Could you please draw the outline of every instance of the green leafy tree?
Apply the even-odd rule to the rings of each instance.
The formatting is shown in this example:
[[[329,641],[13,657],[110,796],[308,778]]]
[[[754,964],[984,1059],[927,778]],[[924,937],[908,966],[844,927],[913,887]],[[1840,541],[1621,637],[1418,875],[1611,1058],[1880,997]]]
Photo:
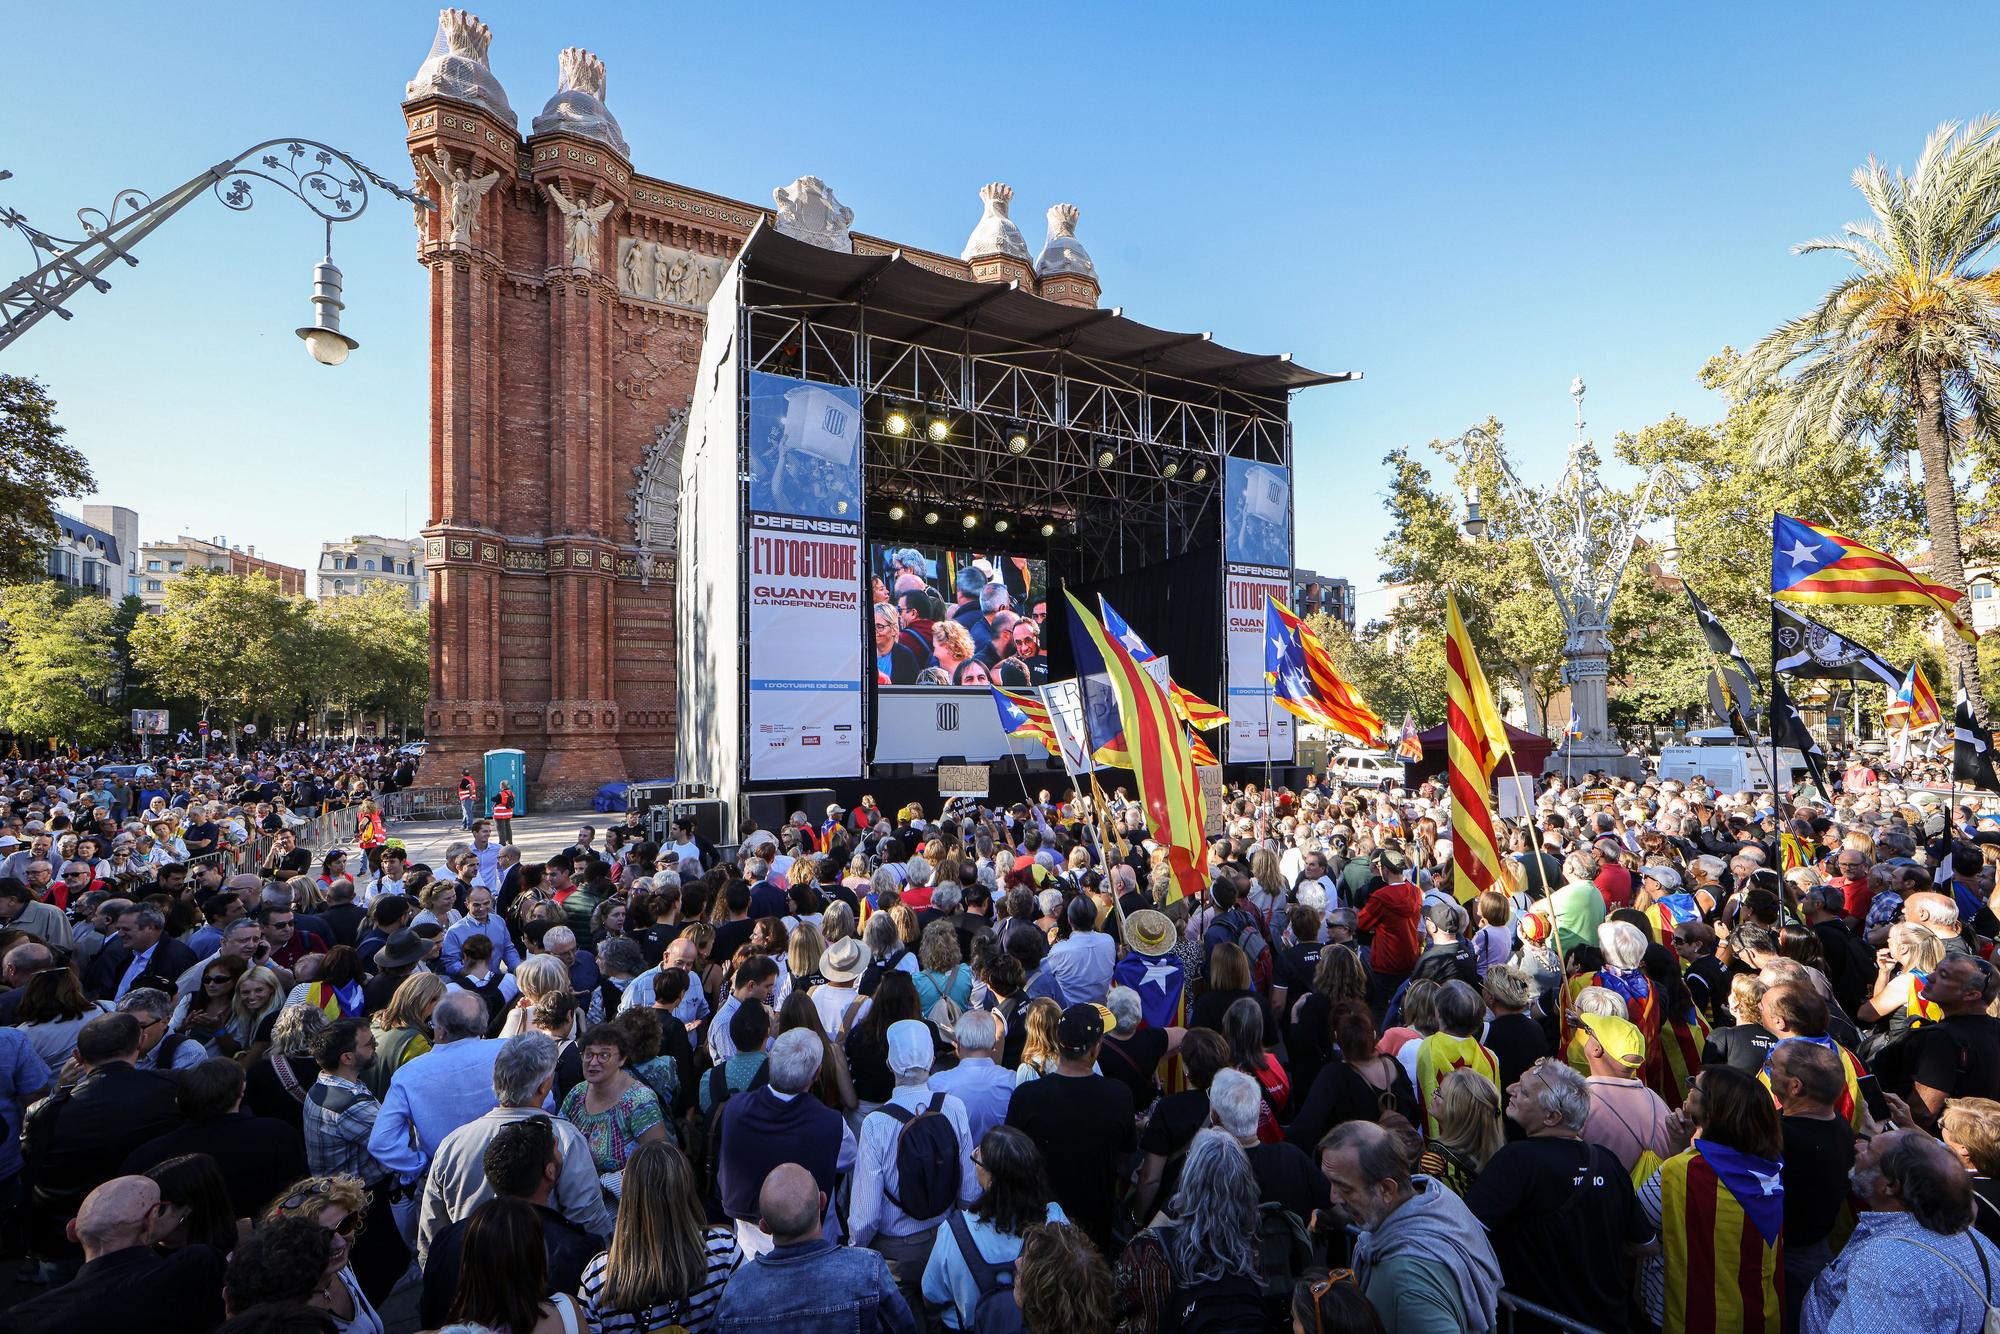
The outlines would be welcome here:
[[[64,428],[55,422],[55,404],[38,380],[0,373],[0,582],[22,582],[42,576],[47,553],[60,537],[54,502],[60,497],[87,494],[96,484],[84,456],[63,442]]]
[[[310,618],[317,662],[326,667],[330,690],[321,707],[340,706],[364,713],[383,715],[392,723],[406,724],[421,718],[428,698],[429,671],[428,620],[423,611],[411,605],[406,590],[386,583],[372,583],[356,594],[327,599],[315,604]]]
[[[286,597],[276,580],[262,574],[237,575],[193,569],[168,584],[163,609],[141,619],[130,634],[133,662],[165,693],[194,701],[204,718],[232,729],[261,717],[282,719],[292,715],[301,673],[312,669],[300,650],[309,614],[304,599]]]
[[[93,744],[109,741],[120,732],[120,715],[103,700],[117,680],[112,608],[99,598],[75,594],[50,581],[39,581],[0,588],[0,722],[20,737]]]
[[[1930,543],[1929,577],[1957,589],[1965,588],[1964,559],[1953,459],[1975,435],[2000,441],[2000,274],[1985,266],[2000,238],[2000,120],[1985,117],[1962,128],[1950,122],[1932,133],[1911,176],[1872,159],[1852,176],[1873,218],[1846,225],[1841,236],[1803,242],[1795,253],[1833,253],[1854,266],[1811,310],[1779,326],[1748,352],[1737,368],[1738,383],[1752,391],[1774,384],[1776,399],[1756,438],[1765,458],[1791,463],[1821,440],[1866,447],[1906,423],[1921,463],[1925,527]],[[1952,665],[1971,681],[1978,676],[1974,647],[1954,637],[1949,646]]]

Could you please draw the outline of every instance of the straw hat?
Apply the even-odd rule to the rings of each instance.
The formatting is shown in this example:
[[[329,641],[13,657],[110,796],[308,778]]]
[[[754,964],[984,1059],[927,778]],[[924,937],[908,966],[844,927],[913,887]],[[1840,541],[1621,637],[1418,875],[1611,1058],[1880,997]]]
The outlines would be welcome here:
[[[1129,948],[1138,954],[1152,956],[1164,955],[1171,950],[1175,934],[1172,922],[1164,913],[1148,907],[1129,914],[1125,922],[1124,937]]]

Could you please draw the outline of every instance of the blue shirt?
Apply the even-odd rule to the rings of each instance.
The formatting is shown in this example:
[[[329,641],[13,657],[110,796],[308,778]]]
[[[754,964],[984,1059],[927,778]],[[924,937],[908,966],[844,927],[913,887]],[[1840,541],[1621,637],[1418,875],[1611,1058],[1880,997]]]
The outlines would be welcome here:
[[[633,1008],[654,1006],[655,998],[655,981],[663,969],[657,966],[637,975],[624,989],[619,1007],[620,1012]],[[701,987],[697,984],[690,986],[671,1013],[685,1024],[697,1024],[709,1015],[709,1007]]]
[[[978,1304],[979,1290],[961,1254],[954,1231],[949,1225],[940,1225],[922,1277],[922,1293],[927,1302],[942,1306],[943,1324],[949,1329],[962,1331],[972,1329],[972,1318]],[[1002,1233],[967,1210],[964,1216],[971,1236],[981,1255],[991,1266],[1004,1266],[1017,1260],[1025,1241],[1021,1236]],[[1059,1204],[1049,1203],[1046,1222],[1063,1224],[1068,1221]]]
[[[0,1165],[0,1182],[13,1178],[23,1166],[19,1142],[23,1107],[30,1097],[48,1087],[54,1080],[53,1073],[23,1033],[12,1027],[0,1028],[0,1124]]]
[[[504,1042],[469,1038],[442,1044],[396,1070],[369,1139],[369,1150],[377,1161],[407,1182],[419,1178],[446,1136],[498,1106],[492,1085],[493,1067]]]
[[[1971,1229],[1949,1237],[1925,1229],[1908,1213],[1871,1211],[1860,1213],[1855,1230],[1837,1259],[1817,1277],[1801,1308],[1802,1334],[1981,1334],[1988,1302],[2000,1297],[2000,1250]]]
[[[497,915],[490,915],[484,924],[477,923],[468,916],[447,930],[443,938],[441,961],[446,973],[456,973],[462,969],[464,942],[476,935],[483,935],[493,943],[492,965],[497,969],[503,966],[510,970],[520,963],[520,955],[503,920]]]
[[[965,1106],[971,1143],[975,1148],[987,1131],[1003,1124],[1015,1085],[1015,1071],[999,1065],[989,1057],[967,1057],[952,1069],[933,1073],[928,1081],[932,1090],[955,1095]]]

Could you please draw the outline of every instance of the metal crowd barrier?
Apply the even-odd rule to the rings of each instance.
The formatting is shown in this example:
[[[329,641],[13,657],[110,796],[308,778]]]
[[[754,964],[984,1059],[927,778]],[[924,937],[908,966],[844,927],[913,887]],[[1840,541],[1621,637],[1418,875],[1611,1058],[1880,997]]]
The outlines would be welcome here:
[[[1551,1309],[1515,1296],[1502,1289],[1498,1296],[1502,1330],[1510,1334],[1516,1329],[1518,1317],[1526,1316],[1569,1334],[1603,1334],[1602,1330],[1584,1324]]]
[[[416,820],[457,819],[461,814],[456,788],[447,784],[405,788],[385,795],[380,802],[384,820]]]

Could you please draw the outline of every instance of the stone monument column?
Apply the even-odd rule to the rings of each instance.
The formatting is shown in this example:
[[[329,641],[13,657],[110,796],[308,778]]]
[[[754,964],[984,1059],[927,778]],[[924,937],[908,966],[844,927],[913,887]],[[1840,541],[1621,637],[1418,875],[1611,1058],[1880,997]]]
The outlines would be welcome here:
[[[418,257],[430,273],[431,480],[429,521],[423,531],[432,633],[425,783],[454,783],[461,766],[480,770],[482,752],[499,743],[505,725],[500,663],[500,396],[499,301],[506,260],[504,214],[520,190],[516,116],[486,62],[491,32],[464,10],[444,10],[434,51],[405,90],[407,140],[420,188],[437,200],[437,210],[417,211]]]
[[[627,778],[619,741],[616,668],[615,582],[621,538],[618,525],[630,514],[630,478],[615,474],[611,416],[614,388],[612,321],[617,300],[616,232],[632,187],[628,148],[605,102],[605,66],[596,56],[573,47],[560,53],[560,87],[536,119],[528,142],[533,184],[545,199],[543,276],[548,326],[547,400],[550,446],[547,455],[548,700],[545,717],[547,751],[534,782],[543,799],[587,797],[605,782]]]

